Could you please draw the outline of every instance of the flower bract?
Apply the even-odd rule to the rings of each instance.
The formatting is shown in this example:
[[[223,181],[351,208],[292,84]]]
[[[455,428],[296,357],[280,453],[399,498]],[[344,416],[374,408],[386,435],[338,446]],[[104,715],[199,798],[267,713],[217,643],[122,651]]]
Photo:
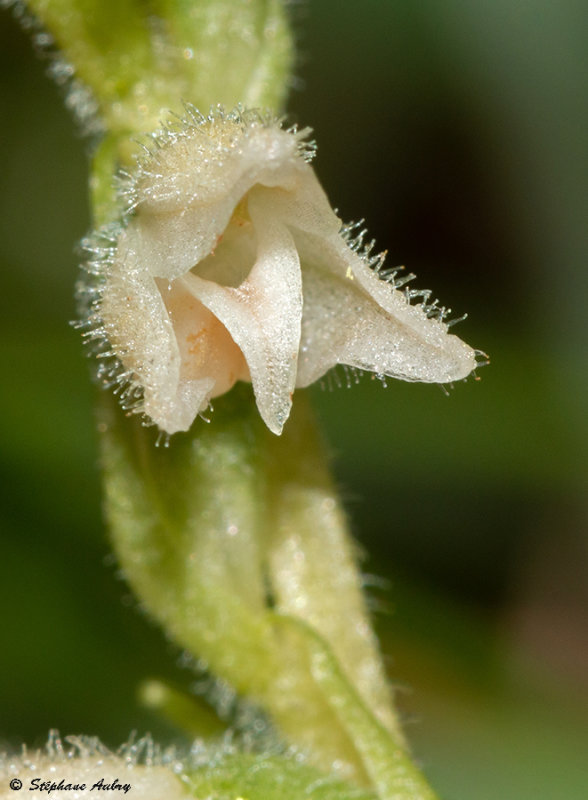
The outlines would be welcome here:
[[[251,381],[260,415],[271,430],[279,435],[289,415],[295,389],[312,383],[338,364],[410,381],[448,383],[466,377],[476,367],[476,352],[448,330],[443,309],[430,301],[430,293],[399,288],[407,280],[384,268],[382,255],[375,255],[336,216],[309,162],[315,149],[307,142],[308,131],[286,130],[272,117],[257,111],[215,109],[205,117],[189,106],[185,118],[155,134],[135,173],[120,182],[127,209],[124,224],[100,235],[109,239],[105,247],[96,237],[89,244],[94,253],[87,269],[98,277],[93,290],[86,283],[82,293],[91,296],[88,337],[103,342],[101,379],[118,387],[125,406],[141,412],[168,434],[188,429],[214,398],[228,391],[238,380]]]

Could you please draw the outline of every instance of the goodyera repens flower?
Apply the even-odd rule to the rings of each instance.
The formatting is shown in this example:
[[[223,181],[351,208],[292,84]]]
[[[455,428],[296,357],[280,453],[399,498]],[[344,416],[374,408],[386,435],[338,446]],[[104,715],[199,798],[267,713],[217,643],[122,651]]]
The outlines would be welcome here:
[[[85,244],[94,254],[86,268],[96,279],[92,288],[85,282],[81,293],[90,299],[87,336],[98,343],[102,382],[117,386],[125,408],[142,412],[168,434],[188,429],[213,398],[227,392],[238,380],[251,381],[260,414],[271,431],[279,435],[288,417],[295,388],[309,386],[337,363],[404,380],[445,383],[465,378],[476,366],[476,352],[447,330],[445,310],[430,300],[430,293],[398,288],[408,280],[397,276],[398,270],[383,270],[383,255],[369,255],[373,244],[363,245],[363,232],[353,238],[354,226],[342,226],[309,164],[315,149],[307,140],[308,131],[284,130],[277,120],[261,112],[238,109],[226,114],[220,107],[205,117],[188,105],[185,118],[155,134],[134,175],[124,175],[119,188],[126,204],[125,225],[103,230]]]

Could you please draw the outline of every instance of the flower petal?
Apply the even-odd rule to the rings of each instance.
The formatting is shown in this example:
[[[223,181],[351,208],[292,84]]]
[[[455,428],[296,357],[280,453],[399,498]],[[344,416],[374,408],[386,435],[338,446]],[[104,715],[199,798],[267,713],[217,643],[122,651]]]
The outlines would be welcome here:
[[[137,254],[137,240],[141,238],[132,222],[120,236],[117,249],[100,303],[100,313],[107,337],[117,355],[124,363],[128,381],[132,387],[139,385],[143,390],[141,408],[161,429],[171,433],[189,428],[196,415],[208,405],[208,395],[215,382],[210,379],[186,381],[180,385],[180,354],[174,330],[156,282],[143,268]]]
[[[289,415],[296,381],[297,359],[300,341],[302,308],[302,286],[299,260],[292,235],[272,211],[271,197],[254,188],[248,195],[248,209],[257,237],[257,259],[247,279],[238,287],[225,287],[191,273],[184,276],[183,281],[195,297],[220,319],[244,354],[249,370],[260,414],[270,429],[279,435]]]
[[[306,386],[319,378],[335,364],[342,364],[409,381],[446,383],[465,378],[475,367],[475,351],[457,337],[447,333],[447,325],[435,319],[430,319],[419,306],[409,304],[404,295],[384,281],[339,237],[318,243],[307,237],[300,243],[301,237],[296,237],[303,262],[304,309],[297,386]]]
[[[245,195],[255,184],[288,189],[295,185],[298,172],[309,169],[298,153],[297,138],[275,125],[267,126],[254,116],[254,123],[248,124],[230,116],[211,119],[176,135],[168,145],[156,151],[142,167],[134,189],[134,204],[138,210],[141,222],[142,252],[146,267],[153,276],[172,280],[181,276],[213,251],[218,239],[226,229],[234,209]]]

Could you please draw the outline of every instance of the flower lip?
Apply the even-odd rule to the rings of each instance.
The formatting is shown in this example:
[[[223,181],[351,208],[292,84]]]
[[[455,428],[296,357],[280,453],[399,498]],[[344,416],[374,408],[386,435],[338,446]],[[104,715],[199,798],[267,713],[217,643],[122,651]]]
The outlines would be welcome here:
[[[342,227],[309,163],[315,147],[307,142],[308,131],[284,130],[276,119],[257,111],[214,109],[205,117],[189,106],[184,120],[155,134],[153,149],[138,162],[137,172],[122,181],[121,192],[128,205],[126,223],[113,232],[102,230],[89,241],[94,256],[85,267],[96,278],[93,286],[86,281],[79,294],[89,307],[86,335],[113,364],[102,361],[100,380],[117,388],[126,407],[141,412],[168,434],[187,429],[213,398],[228,391],[237,380],[251,380],[261,416],[271,430],[279,435],[288,417],[295,388],[309,385],[338,363],[411,381],[447,383],[464,378],[476,367],[476,351],[448,332],[444,309],[430,302],[430,292],[400,291],[403,280],[383,270],[383,255],[371,256],[372,244],[363,247],[363,232],[353,239],[353,226]]]

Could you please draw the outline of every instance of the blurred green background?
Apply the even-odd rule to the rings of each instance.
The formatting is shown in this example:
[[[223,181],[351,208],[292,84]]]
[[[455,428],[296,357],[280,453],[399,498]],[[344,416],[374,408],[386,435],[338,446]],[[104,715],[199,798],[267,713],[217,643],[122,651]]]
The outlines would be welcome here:
[[[313,390],[357,539],[364,548],[377,624],[414,751],[443,798],[458,800],[579,800],[588,794],[588,597],[586,355],[588,351],[586,241],[588,207],[588,4],[578,1],[484,2],[381,0],[311,0],[292,8],[301,55],[289,108],[295,121],[313,126],[320,147],[315,168],[344,220],[364,219],[392,265],[403,263],[459,314],[470,312],[456,332],[491,355],[492,365],[445,397],[439,388],[390,382],[387,390],[367,377],[351,389]],[[111,560],[102,524],[92,388],[78,335],[66,323],[76,315],[71,291],[78,272],[74,245],[88,229],[86,147],[26,35],[7,11],[0,14],[0,261],[4,286],[0,299],[2,386],[0,398],[0,603],[3,610],[0,670],[0,740],[42,744],[49,728],[95,734],[114,747],[134,728],[169,740],[178,735],[137,704],[136,685],[151,675],[188,687],[193,677],[174,648],[141,615]]]

